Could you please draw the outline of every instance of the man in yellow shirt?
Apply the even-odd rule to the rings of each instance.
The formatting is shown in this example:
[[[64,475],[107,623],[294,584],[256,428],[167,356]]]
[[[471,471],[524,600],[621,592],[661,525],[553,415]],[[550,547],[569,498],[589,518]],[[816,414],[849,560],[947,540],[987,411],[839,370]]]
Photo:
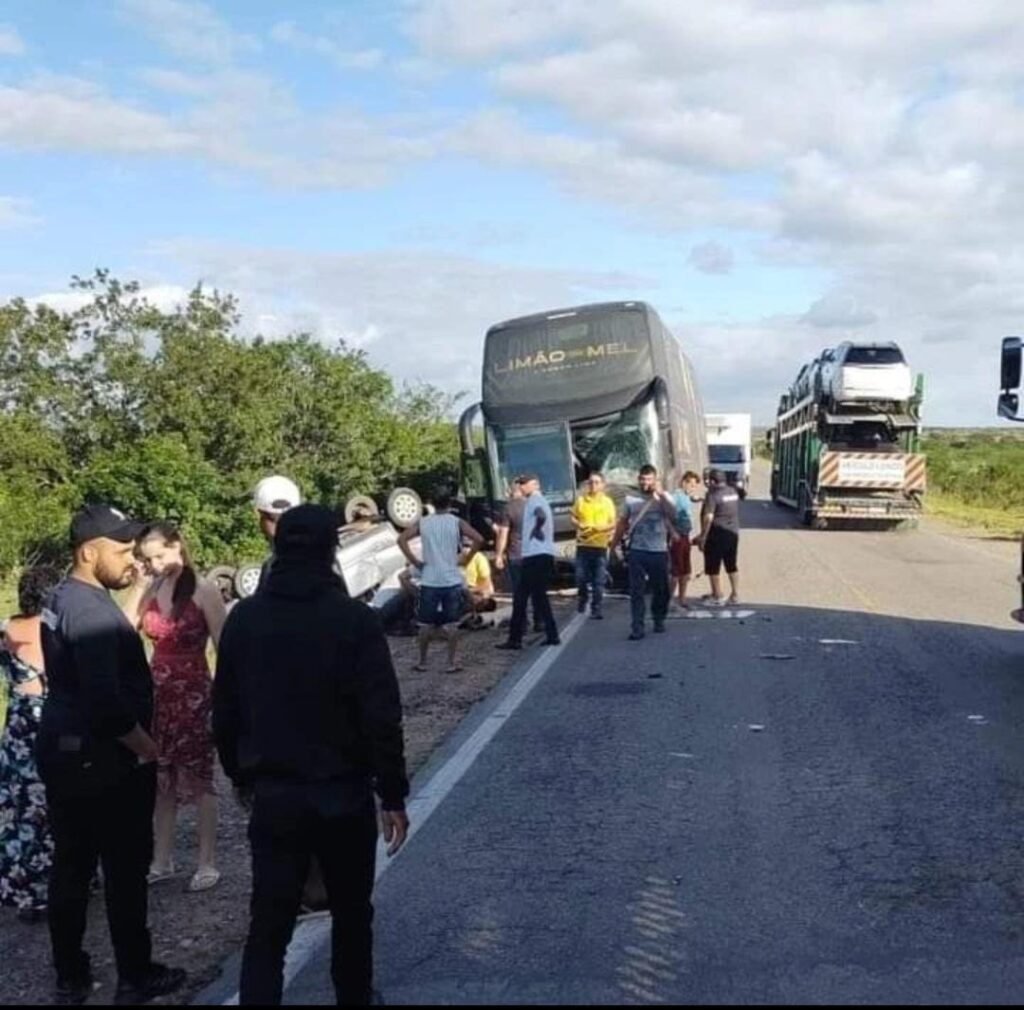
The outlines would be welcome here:
[[[601,606],[607,574],[608,548],[617,524],[617,511],[613,501],[606,492],[603,475],[595,472],[590,475],[586,483],[587,490],[575,500],[571,513],[571,521],[577,531],[576,550],[576,581],[578,592],[578,613],[585,613],[589,600],[592,619],[603,619]]]
[[[476,628],[483,627],[482,613],[495,611],[497,604],[490,563],[483,553],[477,552],[462,566],[470,615],[463,623],[463,627]]]

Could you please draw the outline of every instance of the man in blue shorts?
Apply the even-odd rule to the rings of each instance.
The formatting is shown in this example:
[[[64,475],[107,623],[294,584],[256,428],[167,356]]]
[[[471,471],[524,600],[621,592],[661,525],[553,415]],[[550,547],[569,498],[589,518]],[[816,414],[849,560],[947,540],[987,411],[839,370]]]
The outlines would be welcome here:
[[[458,625],[463,615],[465,583],[462,567],[483,547],[484,541],[478,532],[451,511],[451,492],[445,487],[433,495],[434,511],[403,531],[399,538],[399,546],[412,566],[420,571],[419,607],[419,661],[414,669],[424,671],[430,640],[440,632],[448,643],[448,673],[460,671],[457,656],[459,633]],[[416,537],[420,537],[422,559],[416,557],[409,544]],[[469,542],[468,552],[463,556],[461,546],[464,539]]]

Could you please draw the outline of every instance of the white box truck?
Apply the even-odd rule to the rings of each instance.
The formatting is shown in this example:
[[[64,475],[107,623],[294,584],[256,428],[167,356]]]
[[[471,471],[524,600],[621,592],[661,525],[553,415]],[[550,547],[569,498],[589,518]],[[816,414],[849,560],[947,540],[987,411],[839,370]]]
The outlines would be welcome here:
[[[735,485],[742,496],[746,496],[750,480],[751,440],[751,415],[735,413],[707,413],[705,417],[709,463],[711,468],[725,471],[729,484]]]

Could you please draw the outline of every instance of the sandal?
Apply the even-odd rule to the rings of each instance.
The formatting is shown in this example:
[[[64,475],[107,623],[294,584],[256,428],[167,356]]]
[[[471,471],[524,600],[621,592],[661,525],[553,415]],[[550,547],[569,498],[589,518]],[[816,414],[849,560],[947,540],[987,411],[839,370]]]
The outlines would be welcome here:
[[[191,893],[196,893],[208,890],[214,887],[219,881],[221,877],[220,871],[212,867],[197,870],[192,877],[187,886],[187,891]]]
[[[152,865],[147,875],[147,884],[151,885],[172,879],[177,875],[176,868],[172,862],[166,869],[158,869]]]

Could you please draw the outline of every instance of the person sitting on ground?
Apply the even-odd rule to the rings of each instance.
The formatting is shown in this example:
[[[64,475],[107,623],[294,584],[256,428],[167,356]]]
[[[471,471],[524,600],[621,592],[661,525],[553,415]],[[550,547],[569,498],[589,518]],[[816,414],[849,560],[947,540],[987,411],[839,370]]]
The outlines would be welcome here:
[[[466,600],[470,613],[460,626],[475,630],[484,626],[483,614],[497,610],[497,603],[490,562],[483,552],[474,551],[462,565],[466,591]]]
[[[469,524],[452,513],[452,497],[449,488],[440,488],[433,496],[434,513],[423,517],[400,533],[398,544],[411,565],[420,571],[419,610],[419,659],[414,669],[421,672],[425,670],[430,640],[440,633],[448,644],[448,673],[461,671],[458,661],[459,624],[465,591],[465,584],[462,569],[483,546],[483,538]],[[418,536],[420,540],[422,559],[416,558],[409,544]],[[464,556],[460,548],[464,538],[470,542],[469,552]]]
[[[151,661],[155,697],[153,733],[159,752],[154,851],[148,881],[154,883],[174,877],[173,849],[178,805],[195,803],[197,813],[198,849],[197,868],[188,885],[189,892],[207,891],[218,883],[221,875],[215,864],[217,802],[214,781],[214,745],[210,724],[211,702],[211,674],[206,655],[209,640],[216,646],[226,615],[221,595],[213,584],[198,576],[181,533],[171,523],[161,522],[144,528],[135,549],[140,565],[134,586],[122,606],[127,619],[155,645]]]
[[[721,606],[739,603],[738,547],[739,543],[739,511],[740,497],[736,489],[728,484],[726,474],[720,470],[712,470],[709,479],[709,489],[702,511],[702,532],[695,544],[704,551],[705,569],[711,584],[711,593],[703,599],[710,605]],[[731,586],[731,594],[728,600],[723,596],[720,573],[723,563],[728,574]]]
[[[46,693],[41,640],[41,614],[45,598],[60,581],[60,573],[55,567],[39,566],[25,570],[18,582],[18,613],[0,629],[0,679],[7,690],[8,706],[5,721],[0,726],[0,905],[15,907],[21,920],[33,923],[44,919],[47,901],[47,882],[52,862],[53,843],[49,827],[44,790],[36,765],[35,744]]]

